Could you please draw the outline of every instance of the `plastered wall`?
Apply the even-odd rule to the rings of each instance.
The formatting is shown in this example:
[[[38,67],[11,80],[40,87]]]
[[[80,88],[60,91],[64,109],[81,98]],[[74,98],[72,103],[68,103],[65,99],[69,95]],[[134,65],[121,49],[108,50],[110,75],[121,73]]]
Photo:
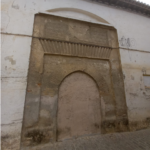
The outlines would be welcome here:
[[[19,149],[20,145],[20,138],[22,123],[24,106],[27,80],[27,76],[31,46],[32,35],[34,18],[34,14],[41,12],[54,14],[72,18],[76,18],[81,20],[85,20],[90,22],[106,24],[108,23],[116,28],[118,33],[118,38],[120,46],[120,55],[124,77],[125,90],[126,96],[126,101],[128,109],[128,116],[129,120],[133,125],[133,129],[137,126],[136,128],[141,128],[143,125],[143,121],[150,119],[150,90],[145,88],[143,80],[143,74],[150,74],[150,46],[149,42],[150,36],[150,18],[122,10],[114,8],[90,1],[74,0],[58,0],[54,1],[50,0],[2,0],[2,24],[1,28],[2,38],[2,137],[3,141],[2,146],[3,149]],[[141,122],[141,125],[138,123]]]
[[[149,53],[134,51],[125,50],[127,51],[121,49],[120,52],[121,52],[122,68],[123,66],[124,80],[125,86],[126,100],[128,108],[128,115],[130,123],[130,128],[134,130],[135,129],[139,129],[145,127],[146,125],[145,121],[147,120],[149,123],[150,113],[150,89],[148,88],[146,88],[146,86],[144,83],[144,75],[149,75],[150,73],[150,55]],[[149,79],[147,80],[150,80],[150,76],[148,76]]]

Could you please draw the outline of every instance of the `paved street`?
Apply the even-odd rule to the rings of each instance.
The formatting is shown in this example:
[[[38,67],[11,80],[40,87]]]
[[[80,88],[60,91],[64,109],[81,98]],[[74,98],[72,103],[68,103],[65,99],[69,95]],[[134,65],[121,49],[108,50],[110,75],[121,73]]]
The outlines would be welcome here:
[[[63,142],[58,142],[55,144],[51,145],[49,144],[47,145],[34,148],[31,150],[150,150],[150,129],[144,129],[146,130],[136,131],[134,132],[118,133],[103,135],[98,135],[86,137],[82,137],[77,139],[71,140],[67,140]]]

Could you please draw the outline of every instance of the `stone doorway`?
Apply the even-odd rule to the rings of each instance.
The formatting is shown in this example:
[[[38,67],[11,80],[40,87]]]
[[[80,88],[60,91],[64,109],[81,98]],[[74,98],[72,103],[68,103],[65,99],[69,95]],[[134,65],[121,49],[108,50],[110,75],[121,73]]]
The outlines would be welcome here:
[[[57,141],[58,141],[75,137],[80,137],[78,136],[100,133],[101,124],[100,105],[100,100],[99,91],[97,86],[95,82],[91,77],[84,73],[80,72],[75,72],[65,78],[61,84],[59,90],[58,106],[57,119]]]
[[[123,76],[121,68],[117,36],[116,29],[112,27],[98,24],[60,17],[51,15],[37,14],[35,18],[32,43],[27,85],[22,132],[22,139],[21,143],[23,148],[28,146],[32,146],[41,144],[54,142],[68,138],[88,134],[117,132],[120,131],[127,131],[128,122],[123,80]],[[76,108],[80,109],[82,115],[77,115],[77,111],[74,111],[72,119],[81,122],[82,126],[81,127],[73,121],[77,128],[75,129],[73,125],[67,120],[65,114],[66,106],[60,107],[61,103],[60,101],[66,84],[75,85],[69,80],[76,80],[78,82],[77,77],[81,77],[80,82],[85,82],[79,86],[80,91],[76,90],[70,95],[78,95],[79,99],[74,98],[70,100]],[[66,127],[71,129],[71,134],[66,135],[59,129],[63,127],[63,132],[65,127]],[[88,95],[83,94],[86,90],[92,100],[86,102],[84,101]],[[94,87],[90,90],[85,83],[89,83]],[[60,118],[65,118],[62,124],[60,122]],[[83,132],[83,125],[86,128]],[[102,104],[97,104],[99,100]],[[72,109],[71,106],[66,108]],[[71,89],[67,89],[71,93]],[[81,92],[81,94],[75,93],[77,92]],[[65,102],[69,99],[65,98]],[[87,120],[87,114],[89,118]],[[99,98],[100,94],[101,101]]]

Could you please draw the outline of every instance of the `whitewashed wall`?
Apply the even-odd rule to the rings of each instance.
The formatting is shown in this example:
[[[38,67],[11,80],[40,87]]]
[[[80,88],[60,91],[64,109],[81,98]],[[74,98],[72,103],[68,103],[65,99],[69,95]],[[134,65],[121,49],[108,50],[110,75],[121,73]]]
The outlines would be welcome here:
[[[19,147],[20,137],[23,115],[25,97],[25,93],[27,82],[27,76],[31,46],[31,39],[33,27],[34,19],[34,14],[41,12],[45,12],[63,16],[68,17],[75,18],[92,22],[99,23],[100,17],[104,19],[117,29],[120,45],[120,49],[121,59],[125,81],[125,88],[128,111],[129,120],[132,121],[132,120],[136,121],[143,120],[150,116],[150,90],[145,88],[143,80],[143,74],[150,74],[150,18],[115,8],[106,6],[98,3],[84,0],[15,0],[2,0],[2,25],[1,29],[2,35],[2,135],[5,142],[11,149],[18,149]],[[128,50],[123,48],[127,48],[137,50],[137,51]],[[130,45],[127,43],[124,41],[126,40],[130,41]],[[16,34],[21,34],[21,36]]]

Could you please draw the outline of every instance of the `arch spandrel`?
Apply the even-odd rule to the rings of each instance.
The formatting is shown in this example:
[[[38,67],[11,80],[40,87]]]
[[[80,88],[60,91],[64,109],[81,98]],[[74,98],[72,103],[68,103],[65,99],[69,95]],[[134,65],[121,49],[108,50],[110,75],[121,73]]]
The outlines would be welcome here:
[[[66,63],[63,62],[63,56],[58,56],[58,58],[60,57],[59,62],[60,62],[59,67],[55,68],[57,67],[55,65],[50,67],[50,66],[44,69],[54,70],[56,71],[49,72],[48,76],[46,72],[46,74],[44,74],[44,77],[43,82],[45,79],[45,84],[48,88],[49,84],[50,86],[51,84],[54,89],[49,90],[49,94],[52,92],[53,97],[58,91],[58,89],[61,83],[66,77],[75,72],[82,72],[88,75],[94,80],[98,87],[100,93],[102,94],[106,94],[110,93],[110,80],[109,78],[109,83],[107,83],[105,77],[100,73],[98,72],[101,71],[97,68],[100,66],[97,66],[95,67],[92,62],[88,59],[72,58],[66,57]],[[56,56],[51,59],[52,62],[57,61],[53,58],[57,58],[57,56]],[[88,60],[90,65],[88,67]],[[47,78],[49,78],[49,81],[47,81]],[[48,66],[47,63],[46,65]],[[109,64],[108,67],[109,69]],[[46,57],[48,57],[47,55]],[[81,62],[80,64],[80,60]],[[70,63],[71,61],[71,65]],[[62,62],[62,66],[61,64]],[[98,63],[98,60],[97,61]],[[109,84],[109,87],[108,85]]]

